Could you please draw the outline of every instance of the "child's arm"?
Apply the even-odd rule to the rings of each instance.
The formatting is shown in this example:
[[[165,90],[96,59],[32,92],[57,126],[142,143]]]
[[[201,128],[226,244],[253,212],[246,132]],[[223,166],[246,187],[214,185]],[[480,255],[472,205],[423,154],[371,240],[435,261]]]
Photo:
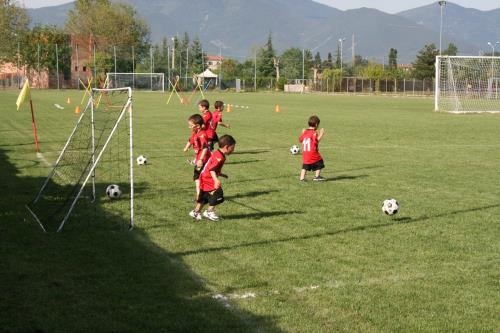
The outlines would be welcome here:
[[[183,150],[184,152],[188,151],[191,146],[191,142],[189,140],[186,144],[186,145]]]
[[[219,122],[218,123],[218,124],[226,128],[230,129],[230,127],[231,129],[230,124],[226,124],[221,121]]]
[[[208,149],[206,146],[202,151],[200,155],[200,157],[196,162],[197,167],[200,168],[203,166],[203,160],[208,150]]]
[[[210,173],[214,182],[214,185],[216,189],[220,187],[220,182],[215,171],[210,171]]]
[[[317,138],[318,142],[321,140],[324,134],[324,128],[322,128],[319,130],[319,134]]]
[[[222,173],[218,175],[220,176],[218,177],[226,178],[227,180],[228,176],[228,175]]]

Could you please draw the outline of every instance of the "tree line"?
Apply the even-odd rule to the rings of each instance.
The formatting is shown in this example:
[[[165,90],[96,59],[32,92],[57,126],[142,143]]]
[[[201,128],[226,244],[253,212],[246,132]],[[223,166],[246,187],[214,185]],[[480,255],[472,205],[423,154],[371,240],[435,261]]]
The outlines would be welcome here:
[[[132,6],[107,0],[77,0],[69,13],[63,28],[39,25],[29,28],[30,21],[26,10],[10,0],[0,0],[0,62],[18,63],[31,69],[53,71],[57,69],[69,78],[71,70],[71,58],[70,35],[81,36],[86,42],[80,47],[87,47],[96,53],[93,62],[86,65],[93,68],[98,73],[117,72],[159,72],[188,77],[201,72],[207,67],[207,55],[198,36],[192,39],[186,32],[182,38],[175,36],[170,40],[165,38],[159,43],[152,43],[150,39],[150,31],[147,23],[140,19]],[[224,80],[238,78],[252,80],[255,76],[259,79],[272,78],[278,80],[278,86],[291,79],[314,79],[319,76],[336,80],[346,76],[371,78],[372,79],[433,78],[435,58],[439,51],[434,44],[425,45],[419,52],[409,71],[398,67],[397,49],[391,48],[388,53],[386,65],[367,60],[360,55],[355,55],[351,62],[343,63],[339,46],[334,56],[330,51],[324,60],[318,51],[314,55],[310,50],[291,47],[278,54],[273,46],[271,32],[265,44],[256,50],[255,55],[241,61],[225,56],[221,67],[217,71]],[[441,54],[456,55],[458,50],[456,45],[450,44]]]

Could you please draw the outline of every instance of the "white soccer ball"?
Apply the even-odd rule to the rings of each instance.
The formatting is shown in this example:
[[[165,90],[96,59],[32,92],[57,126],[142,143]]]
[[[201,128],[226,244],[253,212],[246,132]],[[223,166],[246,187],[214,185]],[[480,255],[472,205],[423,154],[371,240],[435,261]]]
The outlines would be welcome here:
[[[383,201],[382,210],[385,214],[390,215],[396,215],[400,208],[400,206],[397,200],[395,199],[388,199]]]
[[[141,155],[139,156],[138,156],[136,160],[138,165],[145,165],[147,164],[147,160],[146,156],[142,155]]]
[[[300,148],[296,145],[293,145],[290,149],[291,154],[294,155],[298,154],[300,152]]]
[[[115,184],[111,184],[113,185],[109,185],[106,189],[106,194],[109,198],[114,199],[116,199],[120,197],[122,193],[119,186]]]

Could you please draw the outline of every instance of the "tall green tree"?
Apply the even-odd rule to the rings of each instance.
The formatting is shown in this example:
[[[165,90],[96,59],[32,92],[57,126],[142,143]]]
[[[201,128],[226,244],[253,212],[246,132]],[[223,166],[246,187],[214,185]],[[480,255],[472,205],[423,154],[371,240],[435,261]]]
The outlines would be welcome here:
[[[82,38],[88,38],[91,42],[95,44],[97,51],[104,53],[101,58],[106,58],[113,55],[113,46],[116,46],[117,56],[118,59],[129,59],[119,63],[119,70],[129,71],[131,67],[131,48],[134,48],[136,63],[140,58],[145,62],[144,67],[149,61],[149,29],[146,23],[137,16],[137,13],[133,7],[127,4],[111,2],[110,0],[76,0],[74,4],[74,8],[68,12],[68,18],[65,24],[66,30],[69,33]]]
[[[333,59],[332,54],[333,53],[329,52],[326,60],[324,60],[322,65],[323,69],[332,69],[333,67]]]
[[[202,45],[200,40],[197,36],[193,41],[191,45],[190,54],[190,66],[193,74],[198,74],[204,71],[206,62],[205,59],[205,55],[203,54]],[[224,71],[227,72],[226,69],[226,59],[224,62]]]
[[[391,48],[389,52],[388,59],[388,66],[389,70],[396,70],[397,68],[397,49],[393,48]]]
[[[8,61],[15,63],[18,59],[18,44],[21,50],[21,46],[20,44],[24,37],[28,32],[29,17],[26,10],[16,5],[16,1],[4,0],[0,0],[0,63]]]
[[[318,52],[317,52],[314,58],[314,62],[313,64],[314,68],[317,68],[315,69],[321,70],[322,66],[322,62],[320,53]]]
[[[418,79],[426,79],[435,77],[435,59],[439,52],[434,44],[428,44],[423,47],[419,52],[413,65],[414,70],[413,73],[414,77]]]
[[[302,50],[297,48],[289,48],[283,52],[280,58],[280,65],[281,69],[280,72],[280,76],[286,79],[297,79],[302,77]]]
[[[443,50],[442,54],[445,55],[452,56],[456,56],[458,53],[458,48],[454,43],[450,43],[447,48],[448,49]]]
[[[270,32],[267,42],[265,46],[260,49],[257,55],[257,69],[260,76],[265,77],[275,77],[274,59],[276,55],[272,43],[272,35]]]
[[[342,63],[341,58],[341,52],[339,44],[337,47],[336,55],[335,66],[333,67],[337,68],[340,68]]]

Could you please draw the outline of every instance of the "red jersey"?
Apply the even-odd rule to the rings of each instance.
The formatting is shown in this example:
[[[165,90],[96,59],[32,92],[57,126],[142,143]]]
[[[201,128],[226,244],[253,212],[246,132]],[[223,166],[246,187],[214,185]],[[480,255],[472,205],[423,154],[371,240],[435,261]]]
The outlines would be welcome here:
[[[193,145],[193,149],[195,153],[195,157],[196,161],[199,160],[199,159],[204,148],[207,148],[207,151],[204,158],[202,162],[206,164],[206,162],[210,156],[210,151],[208,150],[208,141],[206,132],[204,130],[200,130],[196,132],[193,132],[189,140],[189,142]]]
[[[306,129],[300,137],[299,140],[302,144],[302,155],[304,164],[312,164],[321,160],[322,158],[318,151],[318,147],[319,143],[317,138],[317,134],[316,130],[312,129]]]
[[[202,114],[202,116],[204,123],[206,133],[209,141],[214,137],[214,135],[215,131],[212,128],[212,113],[208,110]]]
[[[204,191],[209,192],[215,190],[215,186],[214,181],[211,174],[211,171],[215,171],[218,177],[221,173],[221,171],[225,161],[225,156],[219,149],[213,153],[201,172],[199,179],[200,179],[200,189]]]
[[[214,132],[215,133],[217,129],[218,123],[221,122],[222,122],[222,112],[220,111],[216,111],[212,113],[211,127]]]

